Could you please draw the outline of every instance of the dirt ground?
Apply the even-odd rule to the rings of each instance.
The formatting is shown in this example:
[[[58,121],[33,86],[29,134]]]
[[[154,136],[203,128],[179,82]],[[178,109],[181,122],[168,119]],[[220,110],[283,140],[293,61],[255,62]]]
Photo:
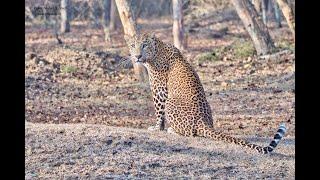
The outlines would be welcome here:
[[[121,179],[136,178],[140,179],[167,178],[192,179],[193,178],[208,179],[212,178],[217,179],[294,179],[294,162],[295,158],[294,137],[286,137],[280,144],[274,153],[270,155],[261,155],[249,150],[245,150],[234,145],[216,141],[209,141],[203,138],[184,137],[168,134],[164,132],[151,132],[143,129],[139,129],[120,127],[113,127],[102,125],[76,124],[40,124],[26,123],[26,179],[104,179],[109,178]],[[271,139],[267,138],[252,138],[252,136],[238,136],[264,146]]]
[[[253,54],[242,57],[235,55],[236,49],[225,50],[220,58],[213,60],[200,60],[201,55],[223,47],[231,47],[236,42],[251,42],[234,11],[226,9],[222,12],[209,13],[186,21],[187,26],[188,48],[183,53],[197,71],[204,87],[212,111],[216,129],[230,135],[241,137],[258,144],[265,145],[270,141],[280,123],[285,122],[288,129],[286,136],[272,155],[262,156],[236,146],[204,139],[171,136],[163,132],[149,132],[145,129],[154,123],[155,116],[148,82],[140,84],[134,77],[130,64],[126,67],[119,67],[119,62],[128,55],[128,50],[124,42],[121,31],[112,32],[112,43],[104,43],[103,30],[92,27],[84,22],[71,22],[72,32],[61,36],[64,45],[58,45],[51,29],[26,24],[25,98],[26,112],[26,179],[63,179],[150,178],[180,177],[188,179],[192,178],[245,179],[294,179],[295,141],[295,97],[294,74],[295,70],[294,41],[290,31],[284,21],[282,28],[275,28],[271,22],[268,27],[279,52],[285,52],[269,59],[260,58]],[[171,17],[159,19],[137,20],[144,32],[152,32],[165,42],[172,42]]]

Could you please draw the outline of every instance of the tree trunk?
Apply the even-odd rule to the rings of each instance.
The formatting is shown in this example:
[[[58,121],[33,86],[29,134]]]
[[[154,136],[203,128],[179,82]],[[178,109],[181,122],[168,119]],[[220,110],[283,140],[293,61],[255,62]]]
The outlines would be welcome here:
[[[117,14],[116,14],[117,12],[115,2],[115,0],[111,0],[110,11],[110,17],[109,30],[112,31],[116,30],[116,20]]]
[[[267,0],[267,5],[268,3],[267,8],[267,17],[269,17],[273,16],[274,14],[274,12],[272,0]],[[270,19],[272,18],[268,18]]]
[[[276,0],[285,18],[287,22],[289,27],[291,30],[293,34],[294,36],[295,34],[295,22],[293,10],[289,5],[287,1],[285,0]]]
[[[69,23],[70,19],[70,0],[61,0],[61,12],[60,10],[61,16],[61,25],[60,29],[61,33],[71,32],[70,31],[70,21]]]
[[[281,15],[278,4],[277,3],[275,0],[273,0],[274,11],[276,22],[276,27],[278,28],[282,27],[281,22]]]
[[[99,6],[97,1],[89,1],[88,0],[90,9],[89,12],[90,12],[89,14],[90,18],[93,22],[93,26],[96,28],[98,28],[100,23],[99,20],[101,19],[99,19],[100,17],[98,15],[98,6]]]
[[[124,32],[127,35],[131,37],[138,36],[140,35],[139,31],[137,29],[135,18],[133,15],[132,11],[127,0],[115,0],[116,4],[121,21],[123,26]],[[137,63],[136,64],[132,58],[132,60],[134,70],[136,77],[141,81],[145,81],[147,78],[147,73],[146,68],[141,64]],[[130,54],[135,54],[132,52],[130,52]]]
[[[262,2],[261,1],[262,15],[263,22],[266,26],[267,24],[267,16],[268,4],[268,0],[261,0]]]
[[[173,12],[173,38],[175,47],[176,47],[181,50],[182,50],[185,48],[184,37],[184,28],[183,19],[182,4],[182,0],[172,0]]]
[[[252,2],[256,10],[259,15],[261,14],[261,0],[253,0]]]
[[[111,3],[110,1],[112,0],[103,0],[103,9],[104,7],[103,14],[103,26],[105,37],[105,42],[110,42],[111,39],[110,34],[109,23],[110,25],[110,7]]]
[[[275,47],[266,26],[262,21],[260,17],[257,13],[257,12],[251,3],[247,0],[231,0],[231,2],[235,8],[237,12],[238,15],[242,21],[244,25],[252,40],[258,55],[264,55],[270,53],[274,50]]]

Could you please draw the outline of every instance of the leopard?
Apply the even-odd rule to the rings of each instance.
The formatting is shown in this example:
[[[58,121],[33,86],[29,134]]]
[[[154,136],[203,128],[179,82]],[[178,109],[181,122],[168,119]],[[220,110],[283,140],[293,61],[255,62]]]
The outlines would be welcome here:
[[[164,42],[153,34],[143,33],[143,34],[134,36],[124,35],[124,39],[129,47],[130,57],[134,63],[139,63],[145,66],[148,72],[149,80],[155,111],[156,121],[155,125],[149,127],[148,130],[155,131],[165,131],[165,121],[168,125],[167,132],[173,134],[183,136],[202,137],[214,140],[218,140],[239,145],[244,148],[248,148],[262,154],[267,154],[272,152],[276,147],[286,132],[286,126],[282,122],[269,145],[264,147],[247,141],[240,138],[237,138],[215,130],[214,127],[212,113],[210,105],[207,100],[203,86],[198,75],[195,70],[182,54],[181,51],[172,44]]]

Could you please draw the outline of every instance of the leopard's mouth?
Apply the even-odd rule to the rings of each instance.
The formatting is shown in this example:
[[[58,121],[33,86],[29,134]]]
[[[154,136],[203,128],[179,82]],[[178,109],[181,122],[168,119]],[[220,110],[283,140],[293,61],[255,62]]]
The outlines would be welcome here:
[[[141,58],[137,59],[136,62],[139,62],[137,63],[142,62],[143,62]]]
[[[139,57],[141,58],[136,58],[136,63],[145,63],[145,58]]]

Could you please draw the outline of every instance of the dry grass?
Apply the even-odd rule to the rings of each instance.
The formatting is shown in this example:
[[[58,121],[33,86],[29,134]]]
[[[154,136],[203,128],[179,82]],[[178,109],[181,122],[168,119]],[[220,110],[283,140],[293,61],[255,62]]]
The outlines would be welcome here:
[[[259,178],[268,179],[294,179],[295,154],[294,141],[294,137],[285,137],[272,155],[261,155],[249,150],[245,150],[234,145],[202,138],[186,137],[171,135],[164,132],[150,132],[146,130],[99,125],[77,124],[40,124],[26,123],[26,146],[25,150],[26,156],[26,179],[97,179],[114,178],[119,179],[136,178],[140,179],[151,178],[179,178],[188,179],[197,178],[206,179],[210,178],[227,179],[255,179]],[[271,138],[253,138],[241,137],[253,142],[262,145],[267,144]]]

